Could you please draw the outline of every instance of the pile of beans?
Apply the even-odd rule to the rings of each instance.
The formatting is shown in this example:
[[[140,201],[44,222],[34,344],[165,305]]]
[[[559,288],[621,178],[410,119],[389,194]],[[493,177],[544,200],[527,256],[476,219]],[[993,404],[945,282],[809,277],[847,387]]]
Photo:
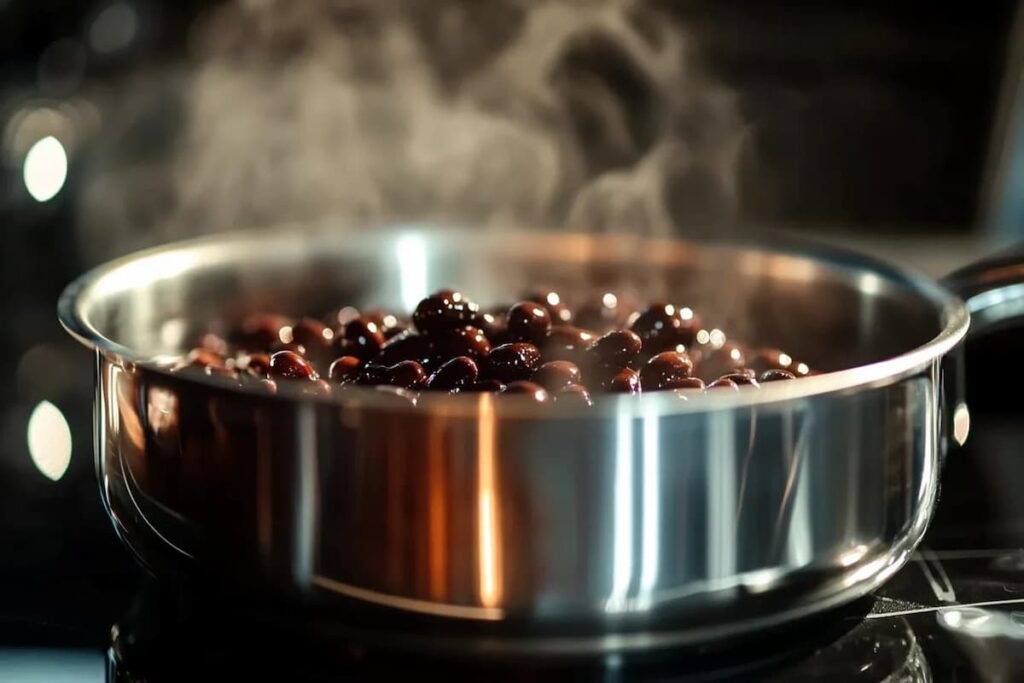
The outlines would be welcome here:
[[[691,309],[657,302],[638,310],[623,304],[614,294],[605,294],[600,301],[573,309],[554,291],[532,292],[511,306],[484,310],[456,290],[441,290],[422,300],[408,318],[383,310],[361,312],[348,306],[322,320],[263,314],[251,317],[225,338],[207,333],[179,366],[225,376],[276,392],[279,380],[301,381],[307,393],[326,395],[350,385],[394,387],[405,390],[455,393],[488,392],[529,395],[533,400],[588,404],[597,393],[733,391],[812,374],[807,365],[776,349],[751,349],[727,338],[720,330],[706,330]]]

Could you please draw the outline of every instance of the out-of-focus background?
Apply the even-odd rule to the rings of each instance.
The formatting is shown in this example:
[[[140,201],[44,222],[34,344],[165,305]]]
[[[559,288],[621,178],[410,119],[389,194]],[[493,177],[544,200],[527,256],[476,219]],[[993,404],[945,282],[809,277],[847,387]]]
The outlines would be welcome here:
[[[93,474],[90,357],[58,328],[54,302],[67,281],[93,265],[136,249],[206,232],[318,220],[364,223],[431,219],[506,230],[513,226],[700,236],[778,226],[861,247],[937,275],[1024,231],[1024,112],[1018,101],[1022,39],[1016,2],[1005,0],[940,7],[934,3],[826,2],[804,4],[643,0],[237,0],[223,3],[193,0],[0,0],[0,276],[3,280],[0,369],[9,386],[0,400],[0,598],[11,609],[37,610],[40,593],[57,604],[95,601],[89,618],[110,624],[102,594],[130,572],[128,558],[105,528]]]

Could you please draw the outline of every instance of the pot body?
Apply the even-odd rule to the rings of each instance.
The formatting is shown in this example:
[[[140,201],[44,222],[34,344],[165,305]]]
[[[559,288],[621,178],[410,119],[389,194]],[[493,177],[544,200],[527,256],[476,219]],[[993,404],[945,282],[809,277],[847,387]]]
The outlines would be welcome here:
[[[956,345],[968,327],[964,305],[931,283],[843,255],[756,247],[620,241],[597,237],[532,237],[530,250],[485,235],[457,240],[416,232],[363,238],[357,245],[315,235],[298,247],[280,237],[272,255],[245,254],[245,236],[163,250],[96,276],[68,296],[94,301],[77,312],[114,345],[96,344],[97,461],[104,499],[122,539],[154,569],[192,567],[340,615],[464,634],[483,648],[575,651],[703,642],[810,614],[853,600],[876,587],[903,564],[925,531],[937,494],[940,461],[952,431],[957,382]],[[264,395],[168,372],[123,352],[128,348],[172,353],[191,330],[228,302],[238,314],[263,307],[301,314],[322,301],[402,305],[431,289],[453,284],[469,292],[517,291],[542,279],[548,285],[651,292],[691,306],[707,318],[720,310],[723,328],[777,345],[823,369],[851,369],[732,395],[608,397],[586,410],[543,410],[486,394],[445,404],[366,392],[328,401],[288,394]],[[138,281],[116,287],[117,268],[136,268]]]

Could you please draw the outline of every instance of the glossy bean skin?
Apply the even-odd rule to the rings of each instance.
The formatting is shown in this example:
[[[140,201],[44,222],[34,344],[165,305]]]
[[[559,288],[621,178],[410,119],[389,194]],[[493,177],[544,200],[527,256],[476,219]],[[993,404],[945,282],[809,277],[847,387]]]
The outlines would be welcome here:
[[[419,302],[412,316],[414,326],[420,333],[434,333],[462,326],[475,324],[479,314],[479,307],[474,303],[470,301],[458,290],[446,289],[438,291]]]
[[[581,380],[581,373],[579,368],[574,364],[568,361],[551,361],[541,365],[533,374],[530,380],[542,386],[550,392],[555,392],[569,385],[578,385]]]
[[[366,360],[374,357],[380,352],[386,341],[383,333],[377,323],[364,315],[349,322],[345,327],[342,334],[342,350],[351,355],[355,355]]]
[[[541,353],[535,345],[523,342],[516,342],[503,345],[491,350],[487,364],[487,376],[507,384],[511,382],[529,379],[541,363]]]
[[[553,325],[562,324],[567,324],[573,321],[573,312],[563,300],[559,293],[553,290],[538,290],[529,293],[523,297],[524,300],[531,301],[542,305],[548,310]]]
[[[593,402],[590,394],[586,387],[578,384],[571,384],[563,387],[555,393],[554,398],[556,403],[570,405],[583,405],[590,406]]]
[[[720,378],[708,384],[706,388],[707,391],[716,390],[730,390],[739,391],[739,385],[731,379],[725,378]]]
[[[514,394],[530,396],[534,400],[541,403],[547,402],[550,396],[547,390],[543,387],[533,382],[520,380],[508,383],[502,391],[502,395],[510,395]]]
[[[284,350],[274,353],[270,358],[270,375],[276,378],[313,380],[318,378],[317,374],[311,363],[300,355],[291,350]]]
[[[745,373],[738,372],[734,372],[722,376],[722,377],[718,379],[731,380],[739,386],[749,386],[758,387],[759,383],[756,378],[752,377]]]
[[[770,369],[762,373],[760,377],[760,382],[765,383],[779,381],[784,381],[796,379],[796,375],[788,370],[780,369]]]
[[[490,352],[491,346],[489,341],[481,329],[473,326],[459,326],[434,335],[435,363],[439,365],[457,356],[466,356],[478,361],[485,359]]]
[[[377,357],[373,359],[376,364],[391,365],[404,360],[414,360],[428,367],[436,357],[436,344],[428,337],[409,330],[398,335],[385,343]]]
[[[427,380],[427,375],[422,365],[414,360],[405,360],[388,367],[385,372],[385,381],[389,385],[405,389],[418,389],[425,385]]]
[[[458,356],[447,361],[431,374],[426,383],[427,389],[453,392],[470,388],[475,384],[479,375],[479,369],[477,363],[472,359],[466,356]]]
[[[587,350],[594,364],[606,367],[615,367],[620,368],[629,366],[640,355],[642,348],[642,340],[634,331],[622,329],[609,332],[592,343]]]
[[[542,305],[532,301],[523,301],[514,305],[508,310],[506,327],[508,336],[511,341],[532,343],[539,346],[545,340],[552,326],[552,321],[549,311]]]
[[[690,317],[685,316],[689,310],[664,303],[657,303],[650,306],[638,315],[631,325],[631,330],[640,337],[649,354],[653,354],[664,350],[670,350],[680,345],[687,347],[693,344],[700,323],[689,311]]]
[[[639,394],[641,386],[639,373],[631,368],[624,368],[619,370],[603,381],[601,383],[601,388],[610,393],[616,393]]]
[[[685,353],[673,351],[666,351],[653,356],[642,368],[640,374],[640,383],[644,391],[656,391],[670,389],[681,388],[689,383],[685,381],[691,377],[694,367],[692,361]]]
[[[328,375],[331,381],[338,383],[346,383],[355,381],[358,376],[363,364],[361,360],[354,356],[342,356],[333,361],[329,368]]]

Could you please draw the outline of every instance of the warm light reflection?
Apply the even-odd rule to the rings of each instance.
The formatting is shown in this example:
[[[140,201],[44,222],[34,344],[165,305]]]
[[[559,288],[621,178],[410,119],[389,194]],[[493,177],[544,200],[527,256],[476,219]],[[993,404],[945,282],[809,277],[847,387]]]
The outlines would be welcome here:
[[[682,307],[679,312],[682,320],[687,321],[692,320],[694,316],[694,313],[692,309],[688,307]]]
[[[708,336],[708,340],[713,347],[719,348],[725,344],[726,340],[726,336],[722,330],[716,328],[711,330]]]
[[[495,450],[494,417],[492,397],[486,393],[481,395],[478,441],[478,506],[479,528],[479,591],[481,604],[486,607],[495,607],[501,599],[500,550],[500,534],[495,487]]]
[[[607,308],[612,309],[616,308],[618,304],[618,300],[616,294],[609,292],[604,294],[602,298],[602,302],[603,306]]]
[[[427,461],[428,493],[428,533],[429,537],[428,554],[429,588],[431,597],[436,600],[444,599],[447,584],[447,562],[448,542],[447,529],[448,509],[446,492],[447,488],[447,478],[445,454],[445,446],[441,425],[436,421],[429,421]]]
[[[29,150],[25,157],[23,169],[23,178],[25,186],[30,195],[38,202],[48,201],[58,194],[64,185],[67,175],[67,156],[63,145],[54,136],[47,136],[37,141]]]
[[[27,429],[27,439],[30,456],[37,469],[50,480],[57,481],[62,478],[69,466],[72,452],[72,436],[67,421],[59,409],[47,400],[36,405],[29,418]]]
[[[953,418],[954,438],[958,445],[964,445],[968,437],[970,429],[970,413],[965,403],[961,402],[956,407]]]

